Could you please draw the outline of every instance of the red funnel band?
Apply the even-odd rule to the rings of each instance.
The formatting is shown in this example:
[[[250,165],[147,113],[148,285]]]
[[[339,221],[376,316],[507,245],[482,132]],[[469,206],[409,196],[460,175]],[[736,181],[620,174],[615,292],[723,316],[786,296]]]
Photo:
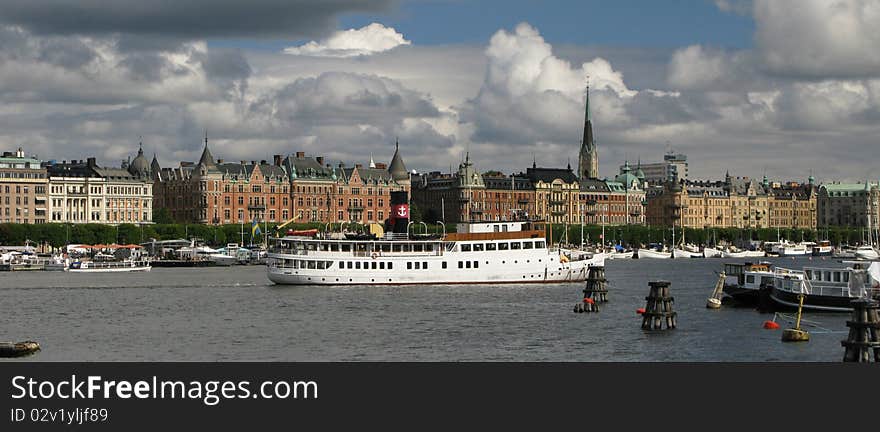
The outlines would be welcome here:
[[[409,206],[406,204],[400,204],[392,206],[392,218],[398,218],[405,219],[409,218]]]

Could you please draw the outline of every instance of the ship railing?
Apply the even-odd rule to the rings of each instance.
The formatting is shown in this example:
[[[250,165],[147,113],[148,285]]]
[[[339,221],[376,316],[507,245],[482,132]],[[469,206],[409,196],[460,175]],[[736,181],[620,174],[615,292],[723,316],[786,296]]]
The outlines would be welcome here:
[[[266,252],[271,253],[277,254],[300,255],[309,255],[307,250],[287,248],[271,248]]]

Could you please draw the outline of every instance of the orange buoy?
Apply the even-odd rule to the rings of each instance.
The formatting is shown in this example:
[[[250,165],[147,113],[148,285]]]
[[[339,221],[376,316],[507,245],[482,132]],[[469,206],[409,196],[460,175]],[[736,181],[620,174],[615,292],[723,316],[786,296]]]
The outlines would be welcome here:
[[[592,298],[586,297],[583,300],[584,303],[593,304],[594,304],[594,300]]]
[[[768,321],[763,322],[763,328],[765,329],[769,329],[773,330],[778,329],[780,328],[779,324],[773,321]]]
[[[637,314],[641,315],[645,313],[646,312],[645,308],[639,308],[636,310]]]

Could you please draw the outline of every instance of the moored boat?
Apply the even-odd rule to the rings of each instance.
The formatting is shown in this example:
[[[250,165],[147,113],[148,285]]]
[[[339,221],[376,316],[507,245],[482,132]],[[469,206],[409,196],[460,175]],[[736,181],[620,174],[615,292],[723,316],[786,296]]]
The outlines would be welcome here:
[[[67,271],[73,273],[95,273],[118,272],[126,272],[151,271],[150,260],[124,260],[122,261],[72,261]]]
[[[834,249],[830,241],[826,240],[818,241],[818,244],[814,245],[811,252],[812,256],[832,256]]]
[[[861,262],[847,262],[848,266],[843,268],[804,267],[801,271],[776,267],[774,272],[773,285],[770,297],[779,307],[794,308],[798,307],[800,294],[804,294],[803,309],[834,312],[847,312],[852,310],[851,301],[860,298],[880,299],[880,262],[874,262],[867,266]]]
[[[723,292],[738,303],[745,304],[753,304],[757,303],[760,290],[762,286],[772,284],[774,273],[771,269],[772,264],[768,262],[751,263],[747,262],[745,263],[726,263],[724,266],[724,271],[726,278],[724,283]]]
[[[392,218],[389,222],[390,232],[368,239],[291,236],[273,239],[273,244],[268,253],[267,273],[270,280],[278,284],[305,285],[362,285],[387,284],[396,285],[538,283],[576,282],[586,280],[589,266],[603,266],[607,255],[603,253],[590,253],[553,247],[546,242],[544,223],[538,220],[458,223],[456,232],[436,237],[418,237],[409,235],[407,196],[405,192],[392,192]]]
[[[672,254],[670,252],[666,252],[658,251],[654,249],[639,249],[637,252],[639,259],[668,259],[672,258]]]

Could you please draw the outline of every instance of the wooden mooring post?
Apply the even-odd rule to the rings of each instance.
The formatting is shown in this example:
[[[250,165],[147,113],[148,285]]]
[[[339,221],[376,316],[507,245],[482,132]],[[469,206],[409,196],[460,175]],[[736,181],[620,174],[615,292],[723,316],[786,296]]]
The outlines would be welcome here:
[[[602,303],[607,302],[607,293],[606,280],[603,266],[597,266],[595,267],[590,267],[585,287],[583,291],[583,302],[575,305],[574,312],[578,313],[589,312],[598,312],[599,308],[598,303]]]
[[[665,323],[666,329],[674,329],[676,326],[676,312],[673,311],[673,305],[674,299],[670,294],[670,282],[666,281],[654,281],[649,283],[650,289],[649,294],[646,298],[647,301],[645,310],[642,314],[643,319],[642,326],[642,330],[662,330]]]
[[[846,324],[850,329],[847,339],[840,342],[845,348],[843,362],[880,362],[880,317],[878,317],[878,309],[880,309],[880,302],[867,298],[861,298],[850,302],[853,308],[852,317]]]

